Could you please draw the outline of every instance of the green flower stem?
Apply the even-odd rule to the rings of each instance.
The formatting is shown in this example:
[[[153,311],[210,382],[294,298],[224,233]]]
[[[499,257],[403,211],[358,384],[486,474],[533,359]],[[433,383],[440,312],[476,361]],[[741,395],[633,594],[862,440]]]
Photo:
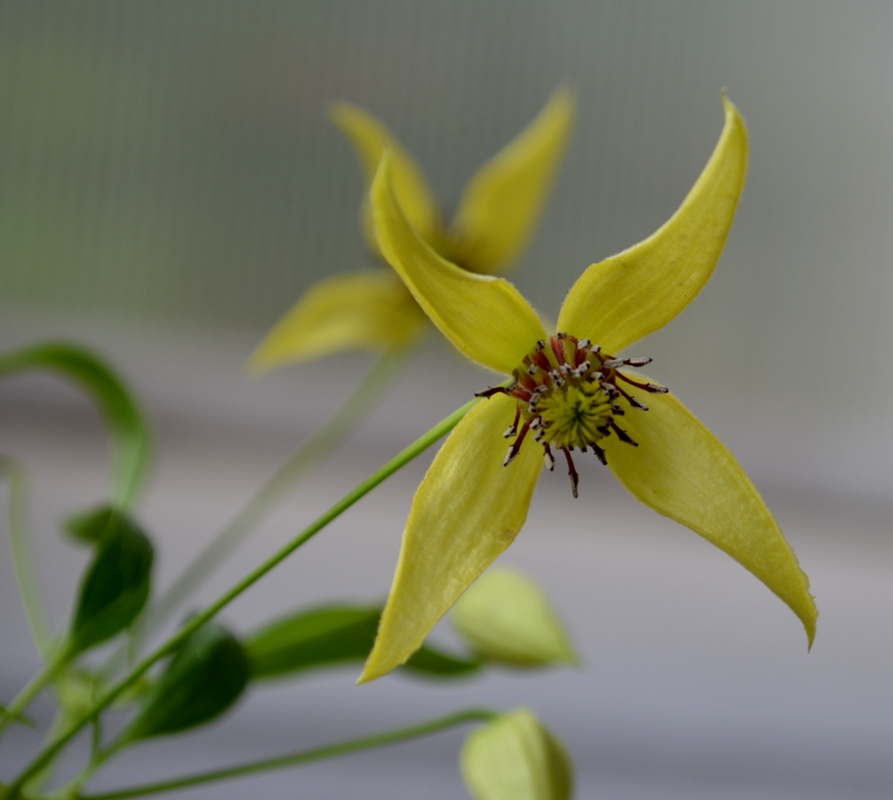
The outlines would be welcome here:
[[[412,348],[395,348],[382,355],[360,384],[329,420],[313,435],[303,443],[291,457],[261,488],[255,495],[203,550],[138,624],[134,634],[137,640],[148,635],[175,610],[189,593],[245,539],[247,535],[268,510],[281,501],[288,491],[314,467],[339,446],[374,408],[405,364]]]
[[[30,546],[29,529],[26,520],[26,476],[23,468],[17,461],[6,456],[0,456],[0,477],[5,477],[9,487],[8,510],[9,541],[13,565],[28,623],[34,640],[41,655],[46,658],[51,648],[51,638],[49,621],[40,596],[36,570]]]
[[[7,707],[5,713],[0,714],[0,733],[2,733],[9,724],[21,715],[31,702],[54,680],[70,659],[70,654],[67,648],[62,648],[45,662],[42,667],[31,679]]]
[[[108,793],[85,795],[77,795],[78,800],[117,800],[159,793],[252,774],[348,754],[438,732],[463,723],[478,721],[489,721],[498,716],[493,712],[482,709],[469,709],[422,723],[337,744],[298,753],[161,782]]]
[[[85,726],[160,660],[172,652],[194,632],[226,606],[356,502],[450,431],[481,400],[476,398],[455,411],[431,429],[345,496],[285,546],[240,581],[202,612],[194,616],[168,641],[140,662],[122,679],[99,698],[93,707],[71,726],[69,730],[47,745],[22,772],[8,788],[8,798],[15,798],[26,780],[41,769]]]

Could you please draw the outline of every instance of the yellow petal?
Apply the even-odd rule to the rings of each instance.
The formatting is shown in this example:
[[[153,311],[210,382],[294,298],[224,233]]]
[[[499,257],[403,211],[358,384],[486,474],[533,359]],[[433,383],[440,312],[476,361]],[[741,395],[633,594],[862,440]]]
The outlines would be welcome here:
[[[468,272],[443,259],[422,240],[406,218],[391,187],[391,158],[386,153],[372,187],[371,200],[380,252],[401,277],[431,320],[459,350],[473,360],[498,372],[510,373],[546,333],[535,312],[515,287],[503,279]]]
[[[568,90],[558,90],[538,116],[522,133],[480,169],[470,182],[462,199],[451,232],[454,242],[452,253],[463,267],[481,272],[493,272],[505,264],[518,258],[534,232],[571,130],[574,113],[574,98]]]
[[[512,422],[517,401],[499,394],[476,405],[454,430],[436,457],[416,493],[406,527],[396,573],[374,646],[359,682],[375,679],[405,662],[422,643],[429,631],[477,576],[511,544],[526,519],[529,504],[543,462],[541,450],[530,441],[507,467],[502,465],[509,445],[501,436]]]
[[[378,350],[407,343],[423,332],[424,315],[400,281],[389,271],[381,269],[337,276],[321,281],[308,290],[291,310],[277,323],[250,358],[249,368],[261,371],[286,362],[300,362],[347,350]]]
[[[361,215],[364,231],[371,247],[375,250],[376,245],[372,224],[371,210],[368,203],[368,192],[384,151],[389,149],[393,163],[393,187],[400,204],[410,221],[427,241],[432,241],[441,235],[442,225],[437,204],[423,173],[414,160],[384,125],[372,115],[357,107],[346,103],[337,103],[330,109],[330,118],[346,134],[353,145],[364,174],[366,187]]]
[[[717,146],[696,183],[672,218],[646,240],[615,256],[588,268],[569,292],[559,316],[558,328],[601,345],[606,352],[614,354],[665,324],[679,313],[707,283],[724,247],[745,182],[748,152],[747,134],[742,118],[733,104],[724,96],[725,124]]]
[[[729,450],[673,395],[646,396],[636,393],[650,407],[648,411],[632,410],[619,421],[640,446],[632,447],[611,438],[605,448],[609,467],[634,496],[659,512],[687,526],[730,555],[761,580],[789,606],[804,624],[810,645],[813,641],[818,612],[809,590],[808,578],[800,568],[795,554],[748,476]]]
[[[475,800],[571,800],[573,786],[573,772],[570,760],[562,744],[541,724],[533,713],[525,708],[501,716],[469,735],[464,743],[460,757],[460,768],[468,791]]]

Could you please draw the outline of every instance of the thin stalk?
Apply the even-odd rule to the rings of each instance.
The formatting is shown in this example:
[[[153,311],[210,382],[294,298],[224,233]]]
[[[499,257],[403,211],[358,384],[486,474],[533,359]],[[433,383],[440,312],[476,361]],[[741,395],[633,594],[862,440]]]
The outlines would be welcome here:
[[[26,476],[23,467],[13,459],[0,455],[0,476],[5,477],[9,487],[8,512],[9,544],[15,573],[28,623],[34,640],[40,654],[46,659],[51,649],[51,635],[48,617],[40,596],[36,569],[30,545],[29,527],[27,523]]]
[[[469,709],[422,723],[340,743],[293,754],[184,777],[102,794],[77,795],[79,800],[120,800],[191,787],[208,783],[340,756],[439,732],[454,726],[469,722],[492,720],[497,714],[484,709]]]
[[[202,612],[196,615],[163,645],[141,661],[123,678],[103,694],[89,710],[62,735],[47,745],[8,787],[7,799],[12,800],[28,778],[40,770],[85,726],[161,659],[175,650],[184,641],[221,610],[356,502],[451,430],[481,399],[476,398],[455,411],[431,429],[345,496],[291,541],[235,585]]]
[[[483,709],[470,709],[426,722],[303,752],[171,780],[113,792],[93,795],[77,795],[82,800],[118,800],[179,789],[207,783],[344,755],[438,732],[467,722],[492,720],[497,716],[494,712]]]
[[[6,708],[5,713],[0,713],[0,734],[4,731],[9,724],[21,715],[28,706],[40,693],[46,687],[53,681],[70,658],[67,649],[61,649],[60,651],[44,663],[41,668],[31,679]]]
[[[147,636],[240,544],[263,516],[283,498],[310,470],[321,462],[352,434],[361,421],[374,409],[405,363],[410,352],[407,348],[391,349],[383,354],[350,396],[321,428],[303,443],[284,465],[265,483],[255,495],[200,553],[146,615],[134,634],[137,639]]]

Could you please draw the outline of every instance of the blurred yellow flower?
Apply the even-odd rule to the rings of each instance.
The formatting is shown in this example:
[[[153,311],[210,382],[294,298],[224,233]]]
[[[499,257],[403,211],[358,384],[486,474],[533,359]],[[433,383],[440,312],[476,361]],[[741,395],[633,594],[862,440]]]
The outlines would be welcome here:
[[[549,336],[533,308],[507,280],[463,271],[436,253],[414,229],[393,189],[392,161],[384,158],[372,188],[371,200],[380,249],[430,318],[460,351],[484,366],[512,376],[508,383],[480,394],[486,398],[460,422],[441,449],[415,495],[390,596],[361,682],[378,677],[406,660],[464,589],[512,542],[522,526],[544,461],[551,470],[557,450],[565,456],[575,496],[578,480],[570,452],[592,450],[637,499],[699,533],[755,574],[799,616],[812,643],[817,612],[795,555],[753,484],[727,448],[667,390],[624,370],[644,366],[651,359],[621,358],[615,355],[675,317],[706,284],[723,249],[745,181],[748,148],[746,128],[736,107],[724,97],[725,123],[718,144],[697,182],[673,217],[645,241],[585,270],[567,296],[558,318],[556,334]],[[514,439],[505,457],[503,438]]]
[[[476,173],[467,186],[452,224],[446,227],[426,181],[416,163],[380,121],[355,106],[342,103],[332,108],[332,120],[350,139],[365,174],[366,184],[360,222],[372,250],[378,254],[367,193],[384,151],[390,152],[393,191],[409,220],[427,244],[445,258],[471,272],[501,271],[520,256],[535,228],[572,127],[574,103],[571,93],[561,88],[528,127]],[[259,371],[287,362],[306,361],[349,349],[377,351],[406,344],[420,336],[425,327],[425,316],[403,284],[389,269],[344,274],[323,280],[313,286],[277,324],[252,355],[250,365]]]

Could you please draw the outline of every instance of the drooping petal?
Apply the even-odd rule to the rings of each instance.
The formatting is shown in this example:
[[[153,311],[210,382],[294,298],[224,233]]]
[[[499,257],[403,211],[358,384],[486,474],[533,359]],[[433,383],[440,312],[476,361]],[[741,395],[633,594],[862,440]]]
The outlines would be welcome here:
[[[496,371],[510,373],[546,332],[535,312],[515,287],[503,279],[468,272],[445,260],[423,241],[407,219],[391,186],[391,158],[386,153],[372,187],[371,198],[379,247],[383,256],[398,273],[429,317],[447,338],[463,353],[479,363]]]
[[[809,590],[809,582],[794,553],[757,490],[730,451],[672,394],[647,397],[639,396],[650,408],[646,411],[632,410],[622,418],[622,425],[640,446],[633,448],[612,438],[605,447],[609,467],[628,490],[637,498],[657,511],[687,526],[730,555],[761,580],[789,606],[804,624],[810,645],[813,640],[818,612]]]
[[[376,242],[372,225],[372,216],[368,201],[368,192],[384,151],[390,151],[393,163],[393,183],[394,191],[406,215],[426,241],[432,241],[441,236],[442,222],[437,204],[423,173],[412,157],[384,125],[372,115],[357,107],[347,103],[337,103],[330,110],[330,118],[348,137],[353,145],[364,174],[366,187],[361,213],[361,221],[371,249],[376,250]]]
[[[461,201],[451,232],[454,242],[454,255],[464,267],[480,272],[490,273],[515,260],[526,246],[536,227],[572,127],[575,103],[572,95],[566,88],[556,91],[548,104],[525,130],[479,170],[469,183]]]
[[[423,314],[403,284],[389,271],[382,269],[336,276],[319,282],[306,292],[291,310],[277,323],[250,358],[249,368],[260,371],[288,362],[301,362],[348,350],[378,350],[407,343],[422,332],[425,321]]]
[[[707,283],[724,247],[745,182],[748,155],[747,132],[738,110],[724,95],[725,124],[716,148],[701,175],[676,213],[650,237],[622,253],[589,267],[571,289],[560,312],[557,329],[591,339],[610,353],[616,353],[665,324],[679,313]]]
[[[437,455],[415,495],[405,531],[396,574],[374,646],[359,682],[364,682],[383,675],[402,663],[421,645],[428,632],[468,586],[512,542],[525,521],[532,494],[543,463],[541,449],[530,442],[507,467],[502,465],[509,443],[501,436],[513,420],[516,400],[498,394],[474,407],[455,429]]]

